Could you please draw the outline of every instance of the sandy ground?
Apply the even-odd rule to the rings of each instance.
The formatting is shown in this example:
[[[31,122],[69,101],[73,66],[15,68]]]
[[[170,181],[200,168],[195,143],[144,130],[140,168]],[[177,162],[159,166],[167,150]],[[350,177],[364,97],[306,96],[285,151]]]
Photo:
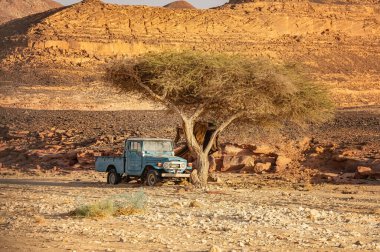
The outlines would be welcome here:
[[[380,251],[380,186],[379,181],[361,185],[331,185],[325,184],[312,186],[296,185],[273,180],[267,182],[260,176],[222,174],[223,184],[211,184],[209,190],[197,190],[185,185],[177,185],[170,183],[151,188],[134,183],[112,186],[106,185],[104,175],[92,172],[75,172],[64,175],[54,175],[32,176],[2,170],[0,178],[0,251],[208,251],[214,244],[225,251]],[[103,200],[116,199],[123,196],[143,195],[145,202],[145,210],[142,214],[95,219],[71,217],[68,213],[80,205],[92,203]],[[198,202],[196,207],[189,207],[194,200]]]

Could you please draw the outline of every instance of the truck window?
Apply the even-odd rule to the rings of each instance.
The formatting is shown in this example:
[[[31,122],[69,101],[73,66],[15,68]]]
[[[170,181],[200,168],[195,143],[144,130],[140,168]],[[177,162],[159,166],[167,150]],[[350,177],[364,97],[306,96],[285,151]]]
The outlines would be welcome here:
[[[141,150],[141,143],[139,142],[130,142],[130,146],[129,150],[132,151],[137,152],[141,152],[142,148]]]
[[[148,141],[144,142],[144,151],[157,152],[172,152],[173,150],[172,143],[169,141]]]

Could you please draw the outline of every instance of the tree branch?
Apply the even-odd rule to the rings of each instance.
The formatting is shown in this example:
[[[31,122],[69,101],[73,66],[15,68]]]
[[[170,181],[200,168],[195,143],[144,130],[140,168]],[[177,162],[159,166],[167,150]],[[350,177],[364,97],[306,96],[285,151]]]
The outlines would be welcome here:
[[[189,118],[194,121],[204,112],[204,110],[206,105],[204,104],[200,104],[193,115]]]
[[[211,137],[209,142],[204,150],[204,153],[208,154],[210,151],[219,133],[221,132],[235,120],[242,116],[245,112],[244,111],[240,111],[232,116],[227,120],[220,125],[214,132]]]
[[[134,75],[133,77],[138,85],[142,88],[153,98],[160,102],[164,104],[169,108],[172,109],[179,114],[183,119],[183,117],[187,118],[185,116],[179,108],[173,104],[166,100],[167,93],[166,90],[162,96],[161,96],[157,94],[141,81],[141,80],[138,76]]]
[[[202,152],[202,148],[199,144],[195,136],[194,135],[194,121],[190,118],[182,117],[183,123],[183,128],[187,143],[188,143],[189,150],[198,154]]]

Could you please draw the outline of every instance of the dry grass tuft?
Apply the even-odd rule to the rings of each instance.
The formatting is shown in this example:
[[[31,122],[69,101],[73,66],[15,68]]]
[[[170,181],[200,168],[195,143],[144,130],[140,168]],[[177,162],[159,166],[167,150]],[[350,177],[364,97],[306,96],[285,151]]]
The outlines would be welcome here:
[[[93,218],[97,219],[100,218],[104,218],[114,216],[123,216],[140,214],[144,213],[145,209],[145,205],[146,199],[144,193],[140,192],[135,194],[129,195],[125,194],[109,199],[97,202],[93,204],[85,204],[81,205],[69,214],[73,216],[87,218]]]
[[[115,213],[114,212],[114,216],[123,216],[136,215],[144,213],[144,209],[140,209],[131,207],[126,207],[128,208],[121,208],[117,209]]]

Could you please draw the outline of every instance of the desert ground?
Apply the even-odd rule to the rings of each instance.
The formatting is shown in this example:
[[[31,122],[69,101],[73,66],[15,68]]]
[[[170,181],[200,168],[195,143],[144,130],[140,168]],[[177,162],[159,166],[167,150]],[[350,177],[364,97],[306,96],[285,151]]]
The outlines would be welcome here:
[[[185,183],[180,184],[166,183],[156,187],[144,187],[137,183],[122,184],[115,186],[110,186],[105,183],[105,176],[91,172],[75,172],[64,175],[49,173],[30,175],[2,170],[0,181],[0,225],[0,251],[208,251],[212,248],[224,251],[380,251],[380,188],[378,183],[364,181],[357,185],[341,185],[323,184],[317,185],[289,183],[255,175],[222,175],[220,183],[211,183],[208,190],[195,189]],[[101,218],[82,218],[71,216],[70,212],[80,205],[107,200],[115,200],[126,195],[130,200],[137,196],[144,204],[143,211],[132,215]]]

